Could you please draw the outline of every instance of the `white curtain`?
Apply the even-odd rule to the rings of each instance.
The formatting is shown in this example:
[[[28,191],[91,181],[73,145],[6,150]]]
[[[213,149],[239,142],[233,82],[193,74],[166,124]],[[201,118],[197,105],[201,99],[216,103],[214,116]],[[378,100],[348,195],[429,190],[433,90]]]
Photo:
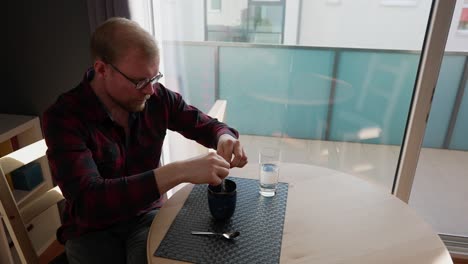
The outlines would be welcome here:
[[[87,0],[89,22],[91,31],[92,33],[95,29],[95,28],[106,20],[112,17],[124,17],[137,22],[145,29],[154,34],[151,11],[151,4],[150,0]]]

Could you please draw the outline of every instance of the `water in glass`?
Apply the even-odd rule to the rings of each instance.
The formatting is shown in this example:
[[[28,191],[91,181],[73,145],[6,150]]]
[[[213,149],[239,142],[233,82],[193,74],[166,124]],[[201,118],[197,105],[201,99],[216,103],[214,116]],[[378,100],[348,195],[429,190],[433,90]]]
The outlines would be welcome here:
[[[279,176],[279,169],[278,165],[270,163],[264,163],[266,164],[261,164],[260,173],[260,194],[263,196],[267,197],[271,197],[275,195],[277,185]]]

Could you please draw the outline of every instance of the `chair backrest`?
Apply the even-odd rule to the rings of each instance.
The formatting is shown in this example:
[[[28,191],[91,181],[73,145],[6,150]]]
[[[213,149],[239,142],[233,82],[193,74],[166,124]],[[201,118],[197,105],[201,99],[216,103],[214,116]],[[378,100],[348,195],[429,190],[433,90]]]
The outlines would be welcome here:
[[[44,139],[36,142],[0,158],[0,211],[8,231],[17,250],[20,259],[22,263],[38,263],[38,257],[35,251],[26,229],[26,224],[45,211],[65,198],[57,186],[43,193],[36,199],[19,210],[12,192],[10,189],[5,175],[33,161],[45,156],[47,148]]]

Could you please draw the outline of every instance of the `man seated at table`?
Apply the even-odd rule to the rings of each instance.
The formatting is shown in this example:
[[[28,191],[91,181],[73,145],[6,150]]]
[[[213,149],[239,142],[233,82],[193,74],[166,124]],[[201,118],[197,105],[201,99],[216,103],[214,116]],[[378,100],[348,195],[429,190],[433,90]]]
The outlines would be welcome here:
[[[64,244],[69,263],[146,263],[146,242],[148,230],[166,191],[183,182],[218,185],[228,174],[231,167],[242,167],[248,162],[236,130],[206,115],[193,106],[187,105],[179,94],[171,91],[158,82],[162,75],[159,71],[160,56],[158,47],[153,37],[135,22],[122,18],[113,18],[100,25],[93,34],[91,40],[91,53],[94,66],[87,70],[82,81],[77,87],[61,95],[58,99],[43,115],[43,127],[48,148],[47,154],[54,179],[61,189],[66,200],[63,216],[63,224],[57,232],[58,240]],[[217,152],[159,167],[162,145],[167,129],[173,130],[208,147],[215,148]]]

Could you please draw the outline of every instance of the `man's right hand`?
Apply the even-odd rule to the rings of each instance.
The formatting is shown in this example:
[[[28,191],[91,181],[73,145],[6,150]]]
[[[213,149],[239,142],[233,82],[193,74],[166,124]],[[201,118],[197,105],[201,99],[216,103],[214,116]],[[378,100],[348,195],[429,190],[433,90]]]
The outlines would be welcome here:
[[[159,191],[162,194],[179,184],[185,182],[189,182],[195,184],[203,184],[207,183],[213,185],[219,185],[225,177],[228,177],[230,165],[223,157],[211,151],[210,153],[187,160],[175,162],[161,167],[154,170],[155,176]]]
[[[196,157],[182,162],[182,169],[186,179],[185,181],[196,184],[202,184],[207,183],[213,185],[217,185],[221,184],[223,178],[228,177],[230,165],[223,157],[213,152],[211,152],[205,155]]]

